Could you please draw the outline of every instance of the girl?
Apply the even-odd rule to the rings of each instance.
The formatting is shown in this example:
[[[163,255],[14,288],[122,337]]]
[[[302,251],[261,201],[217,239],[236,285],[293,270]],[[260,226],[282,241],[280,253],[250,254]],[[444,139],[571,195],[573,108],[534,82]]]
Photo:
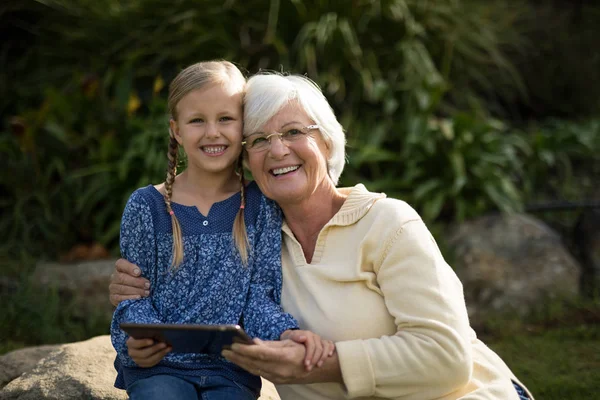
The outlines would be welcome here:
[[[120,322],[154,323],[243,324],[249,335],[266,340],[289,338],[305,344],[307,370],[333,353],[333,344],[307,331],[298,331],[297,321],[279,307],[281,291],[281,217],[279,209],[262,195],[254,182],[245,186],[242,168],[242,99],[246,80],[239,70],[230,62],[213,61],[194,64],[181,72],[170,84],[168,101],[171,118],[167,177],[163,184],[138,189],[129,198],[122,218],[120,244],[122,256],[140,267],[144,276],[151,281],[151,297],[121,302],[115,311],[111,327],[112,342],[117,352],[115,367],[118,372],[115,387],[126,389],[131,399],[255,399],[260,393],[261,379],[216,355],[171,353],[165,343],[154,343],[151,339],[137,340],[128,337],[119,327]],[[186,152],[188,169],[176,176],[177,157],[179,145]]]

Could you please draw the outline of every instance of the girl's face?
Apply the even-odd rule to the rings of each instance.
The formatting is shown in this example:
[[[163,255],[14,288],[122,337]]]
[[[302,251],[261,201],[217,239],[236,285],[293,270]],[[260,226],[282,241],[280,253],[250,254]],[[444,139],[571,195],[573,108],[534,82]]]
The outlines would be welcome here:
[[[242,93],[234,85],[220,84],[216,83],[190,92],[181,99],[176,106],[177,114],[177,120],[171,119],[170,126],[179,144],[183,147],[188,159],[188,168],[193,168],[200,172],[212,174],[231,173],[241,152],[242,128]]]

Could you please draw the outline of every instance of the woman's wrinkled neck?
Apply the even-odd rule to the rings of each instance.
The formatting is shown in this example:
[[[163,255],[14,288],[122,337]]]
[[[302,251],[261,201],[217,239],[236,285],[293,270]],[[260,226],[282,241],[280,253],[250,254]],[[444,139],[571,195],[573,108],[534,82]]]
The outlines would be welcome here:
[[[302,243],[303,239],[315,238],[321,230],[333,217],[340,209],[348,196],[339,191],[331,181],[328,179],[311,194],[311,195],[301,201],[287,204],[279,204],[283,212],[286,223],[292,231],[298,240]]]

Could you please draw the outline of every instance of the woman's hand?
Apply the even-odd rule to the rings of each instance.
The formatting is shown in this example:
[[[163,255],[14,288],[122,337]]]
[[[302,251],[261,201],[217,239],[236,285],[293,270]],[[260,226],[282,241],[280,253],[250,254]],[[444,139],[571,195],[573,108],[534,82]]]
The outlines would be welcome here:
[[[321,367],[323,364],[326,358],[332,356],[335,349],[335,346],[333,342],[329,340],[323,339],[318,335],[310,331],[304,330],[287,330],[280,335],[280,340],[290,339],[297,343],[304,344],[306,351],[304,362],[306,370],[311,371],[314,366]]]
[[[138,366],[145,368],[151,367],[157,364],[173,349],[162,342],[156,342],[152,339],[135,339],[130,336],[126,342],[129,355]]]
[[[223,350],[222,355],[229,360],[253,374],[259,375],[277,384],[295,384],[329,382],[343,383],[337,352],[333,352],[332,356],[327,358],[322,367],[307,372],[304,364],[305,352],[305,346],[288,339],[281,341],[263,341],[254,338],[254,344],[250,345],[235,343],[227,350]]]
[[[109,288],[109,294],[110,302],[116,307],[121,301],[129,299],[137,299],[149,296],[150,281],[140,276],[141,272],[140,268],[136,265],[131,263],[124,259],[118,259],[115,264],[115,271],[111,276]]]
[[[232,344],[230,349],[222,351],[223,357],[250,372],[263,377],[274,383],[283,384],[296,382],[309,374],[305,369],[303,361],[305,356],[305,346],[297,343],[291,340],[273,341],[263,341],[259,339],[254,339],[254,344],[250,345],[246,345],[237,343]]]

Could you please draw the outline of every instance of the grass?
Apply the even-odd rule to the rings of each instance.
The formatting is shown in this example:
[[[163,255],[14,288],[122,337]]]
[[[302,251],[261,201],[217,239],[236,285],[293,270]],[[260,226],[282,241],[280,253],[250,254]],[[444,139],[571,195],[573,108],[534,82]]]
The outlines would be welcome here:
[[[518,378],[527,385],[537,399],[550,400],[581,399],[599,399],[597,384],[600,380],[600,302],[581,302],[576,304],[561,305],[551,304],[545,309],[551,312],[532,316],[527,324],[520,321],[506,321],[503,329],[496,324],[495,332],[488,326],[482,338],[490,348],[497,352],[510,367]]]
[[[488,343],[489,347],[496,351],[507,363],[513,371],[528,387],[536,398],[545,400],[586,399],[598,398],[598,390],[597,385],[600,380],[600,325],[581,325],[572,327],[552,328],[542,333],[516,335]]]

